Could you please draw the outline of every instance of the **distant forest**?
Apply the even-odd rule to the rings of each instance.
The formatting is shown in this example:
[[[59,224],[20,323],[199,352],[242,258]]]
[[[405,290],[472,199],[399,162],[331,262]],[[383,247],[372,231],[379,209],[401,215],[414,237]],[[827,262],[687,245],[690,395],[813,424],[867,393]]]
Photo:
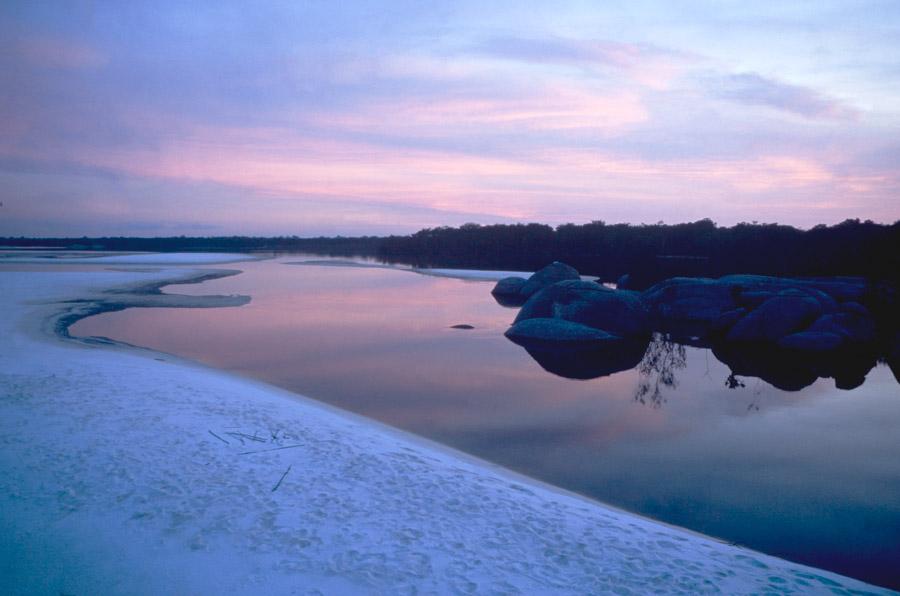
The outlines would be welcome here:
[[[2,238],[0,244],[18,247],[47,246],[72,249],[134,251],[250,251],[305,252],[335,256],[369,256],[385,261],[432,267],[475,268],[533,271],[556,259],[570,264],[581,272],[611,281],[630,273],[635,288],[675,275],[720,276],[731,272],[803,276],[858,275],[900,282],[900,221],[887,225],[850,219],[833,226],[820,225],[808,230],[774,224],[741,224],[724,228],[707,219],[695,222],[673,225],[657,224],[650,225],[608,224],[598,220],[584,225],[566,224],[554,227],[541,224],[488,225],[466,224],[456,228],[444,227],[425,229],[408,236],[310,238],[288,237],[265,238],[257,237],[75,238]]]

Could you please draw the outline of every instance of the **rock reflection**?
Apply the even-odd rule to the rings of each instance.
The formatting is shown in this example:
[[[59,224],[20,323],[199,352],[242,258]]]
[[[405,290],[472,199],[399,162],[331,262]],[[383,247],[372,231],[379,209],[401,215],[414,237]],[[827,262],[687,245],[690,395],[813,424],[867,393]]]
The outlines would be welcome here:
[[[588,380],[608,376],[615,373],[635,368],[643,359],[646,349],[646,342],[621,341],[610,344],[565,347],[563,348],[551,342],[527,341],[517,341],[543,369],[561,377],[580,380]]]
[[[731,389],[740,386],[730,381],[737,376],[759,378],[777,388],[786,391],[799,391],[812,384],[820,378],[833,378],[837,389],[849,390],[862,385],[866,376],[876,363],[876,352],[862,347],[854,350],[841,350],[835,353],[819,354],[811,354],[770,346],[747,345],[732,343],[721,343],[713,346],[712,350],[717,359],[729,366],[732,372],[725,384]]]
[[[638,366],[640,380],[635,393],[635,400],[643,404],[648,404],[656,408],[660,407],[666,401],[663,395],[663,388],[669,388],[673,389],[677,387],[676,370],[685,369],[687,360],[685,345],[673,341],[667,336],[660,334],[655,334]]]

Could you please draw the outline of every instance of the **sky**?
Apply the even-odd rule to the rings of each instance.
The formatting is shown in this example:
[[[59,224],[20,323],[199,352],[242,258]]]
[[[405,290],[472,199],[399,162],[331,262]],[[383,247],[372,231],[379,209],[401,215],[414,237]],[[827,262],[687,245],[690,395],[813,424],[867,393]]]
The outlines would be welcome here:
[[[4,0],[0,14],[0,236],[157,235],[345,235],[407,233],[426,227],[474,223],[674,223],[709,218],[722,225],[756,221],[808,227],[856,218],[892,223],[900,218],[900,6],[896,0],[715,2],[630,0],[618,2],[392,1],[125,2]]]

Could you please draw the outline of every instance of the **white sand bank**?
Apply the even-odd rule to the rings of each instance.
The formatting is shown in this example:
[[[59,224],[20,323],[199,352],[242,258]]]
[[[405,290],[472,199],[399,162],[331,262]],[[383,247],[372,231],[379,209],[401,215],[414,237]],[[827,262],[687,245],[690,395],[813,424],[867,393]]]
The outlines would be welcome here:
[[[685,593],[888,593],[856,581],[738,548],[637,517],[532,481],[417,438],[272,387],[143,350],[88,346],[49,335],[55,316],[71,305],[64,302],[99,295],[102,289],[187,275],[187,271],[9,272],[0,270],[0,501],[0,594],[225,594],[468,593],[488,594]]]

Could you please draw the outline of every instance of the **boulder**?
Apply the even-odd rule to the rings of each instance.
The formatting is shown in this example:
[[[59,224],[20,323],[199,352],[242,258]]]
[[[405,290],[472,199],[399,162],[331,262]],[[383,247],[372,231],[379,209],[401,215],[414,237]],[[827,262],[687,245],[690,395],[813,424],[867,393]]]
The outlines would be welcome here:
[[[810,352],[826,352],[834,350],[842,346],[844,342],[844,337],[835,333],[820,331],[804,331],[783,336],[778,342],[779,346],[786,349]]]
[[[491,293],[496,296],[519,296],[522,288],[526,284],[526,279],[521,277],[507,277],[498,281],[494,287]]]
[[[779,292],[777,295],[781,296],[806,297],[810,297],[818,302],[822,310],[823,314],[832,313],[838,310],[838,303],[829,295],[817,289],[809,287],[798,287],[794,288],[788,288]]]
[[[520,310],[514,322],[534,318],[554,318],[554,304],[556,299],[561,297],[568,293],[581,291],[590,292],[598,290],[603,291],[614,291],[590,281],[570,280],[551,285],[532,295],[524,304]]]
[[[576,323],[624,337],[643,337],[649,335],[651,331],[646,310],[640,295],[635,292],[614,290],[593,282],[577,281],[563,281],[544,289],[530,298],[522,308],[515,322],[538,318],[554,318]]]
[[[847,277],[825,278],[784,278],[759,275],[736,274],[721,277],[718,281],[726,285],[740,289],[742,293],[760,291],[776,293],[789,288],[813,289],[825,293],[837,302],[858,301],[866,294],[867,284],[863,278]]]
[[[823,313],[822,305],[816,299],[807,295],[796,295],[791,291],[771,298],[745,316],[732,327],[727,336],[728,341],[743,342],[775,342],[785,336],[803,330]]]
[[[757,307],[767,300],[775,296],[775,292],[764,290],[741,290],[736,295],[736,299],[739,304],[748,309],[753,309]]]
[[[863,316],[871,316],[869,310],[865,307],[857,302],[849,301],[840,304],[840,310],[844,312],[852,313]]]
[[[642,295],[658,325],[665,331],[673,327],[692,327],[695,335],[702,335],[711,329],[720,316],[729,311],[735,310],[738,306],[734,298],[734,291],[728,286],[707,278],[672,278],[648,288]]]
[[[730,330],[735,324],[745,316],[748,312],[746,308],[739,308],[722,313],[716,320],[711,327],[712,332],[723,334]]]
[[[876,340],[876,328],[874,320],[868,315],[855,312],[841,312],[830,314],[825,314],[814,321],[807,331],[830,333],[841,336],[849,342],[858,343],[867,343]]]
[[[519,293],[522,297],[527,298],[544,288],[558,282],[569,280],[580,280],[580,276],[577,270],[570,266],[560,262],[556,261],[531,275],[521,287]]]
[[[505,336],[516,343],[545,342],[587,343],[602,342],[617,342],[622,338],[605,331],[577,323],[555,318],[532,318],[515,323],[505,332]]]

